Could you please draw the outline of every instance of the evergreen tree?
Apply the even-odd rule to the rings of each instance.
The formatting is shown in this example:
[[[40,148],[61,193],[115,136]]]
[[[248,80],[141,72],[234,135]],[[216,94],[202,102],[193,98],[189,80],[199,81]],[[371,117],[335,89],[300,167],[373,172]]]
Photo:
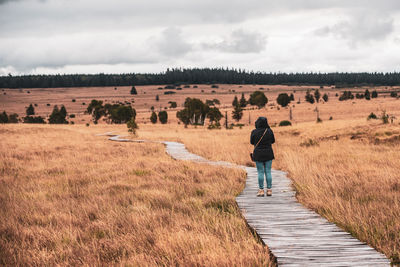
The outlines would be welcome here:
[[[163,124],[166,124],[168,120],[168,115],[166,111],[160,111],[158,114],[159,121]]]
[[[154,125],[157,121],[157,114],[153,111],[150,117],[150,120]]]
[[[376,90],[372,91],[371,97],[373,98],[377,98],[378,96],[378,94]]]
[[[35,115],[35,113],[34,108],[32,104],[30,104],[28,108],[26,110],[26,115],[28,116]]]
[[[233,108],[234,107],[238,106],[239,102],[237,96],[235,96],[233,101],[232,104]]]
[[[239,102],[241,108],[242,107],[243,108],[247,106],[247,100],[245,98],[244,93],[242,93],[241,98]]]
[[[138,126],[135,120],[135,117],[132,117],[127,123],[127,125],[128,131],[134,134],[136,134],[136,130],[138,129]]]
[[[7,123],[9,122],[9,118],[6,112],[4,110],[3,113],[0,114],[0,123]]]
[[[132,95],[137,95],[137,91],[135,87],[136,86],[132,86],[130,93]]]
[[[294,95],[292,92],[290,95],[290,101],[294,101],[295,100]]]
[[[156,95],[156,96],[155,100],[158,101],[159,101],[159,95]]]
[[[324,98],[322,99],[326,102],[328,102],[328,95],[329,94],[325,93],[322,98]]]
[[[240,121],[243,115],[243,110],[241,106],[240,105],[236,105],[234,108],[233,112],[232,110],[232,115],[233,119],[237,121],[237,122]]]
[[[371,98],[371,97],[370,93],[368,89],[367,88],[365,92],[364,96],[365,94],[365,99],[368,100],[372,99]]]
[[[319,91],[319,89],[316,89],[314,93],[315,99],[317,102],[318,103],[320,99],[321,95]]]
[[[69,122],[67,121],[66,120],[66,112],[65,107],[63,106],[61,107],[64,107],[64,109],[59,110],[57,105],[55,105],[51,114],[48,120],[50,124],[65,124]]]

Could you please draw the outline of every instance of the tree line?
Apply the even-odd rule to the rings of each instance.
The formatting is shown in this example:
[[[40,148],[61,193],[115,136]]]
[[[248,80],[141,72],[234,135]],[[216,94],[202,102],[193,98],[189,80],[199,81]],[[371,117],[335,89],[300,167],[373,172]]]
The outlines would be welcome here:
[[[338,72],[332,73],[317,73],[313,72],[303,73],[277,73],[255,72],[232,68],[173,68],[160,73],[149,73],[141,74],[137,73],[117,74],[72,74],[42,75],[0,76],[0,88],[43,88],[66,87],[88,87],[111,86],[151,85],[174,84],[212,84],[216,83],[231,84],[255,84],[272,85],[276,84],[299,85],[326,85],[340,87],[363,86],[389,86],[400,85],[400,72],[391,72],[387,73],[379,72],[342,73]]]

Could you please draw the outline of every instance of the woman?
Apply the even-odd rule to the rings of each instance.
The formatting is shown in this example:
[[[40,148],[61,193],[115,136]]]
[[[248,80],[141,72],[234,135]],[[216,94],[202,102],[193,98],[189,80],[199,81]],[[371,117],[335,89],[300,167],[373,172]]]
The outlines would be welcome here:
[[[267,196],[272,196],[272,180],[271,169],[272,161],[274,158],[274,154],[271,146],[275,141],[273,132],[268,124],[267,118],[263,117],[259,117],[256,121],[255,124],[256,129],[252,131],[250,139],[250,143],[255,146],[253,156],[253,161],[255,161],[258,173],[259,190],[256,196],[264,196],[264,175],[265,173],[267,184]]]

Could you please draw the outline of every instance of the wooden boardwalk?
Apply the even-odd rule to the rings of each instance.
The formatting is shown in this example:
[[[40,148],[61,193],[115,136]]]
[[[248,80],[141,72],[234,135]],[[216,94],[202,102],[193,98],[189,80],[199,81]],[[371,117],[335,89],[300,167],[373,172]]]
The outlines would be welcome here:
[[[246,187],[236,199],[239,207],[248,223],[257,233],[262,240],[268,247],[277,260],[278,265],[291,266],[390,266],[390,262],[385,256],[349,234],[312,211],[302,206],[295,198],[295,193],[290,186],[291,182],[282,171],[273,170],[273,197],[255,197],[258,187],[256,168],[240,166],[227,162],[221,162],[211,161],[187,151],[184,144],[173,142],[163,142],[166,146],[167,153],[172,157],[179,160],[188,160],[200,163],[230,167],[239,167],[245,169],[247,173]],[[118,137],[112,140],[118,141]]]

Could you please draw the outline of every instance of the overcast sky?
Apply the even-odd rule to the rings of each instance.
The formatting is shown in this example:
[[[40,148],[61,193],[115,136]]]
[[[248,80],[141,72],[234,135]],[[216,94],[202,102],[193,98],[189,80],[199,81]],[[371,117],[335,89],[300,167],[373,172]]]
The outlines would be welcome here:
[[[95,73],[160,72],[172,67],[232,67],[264,72],[295,72],[312,71],[316,72],[353,71],[400,71],[400,0],[221,0],[58,0],[0,0],[0,74]]]

